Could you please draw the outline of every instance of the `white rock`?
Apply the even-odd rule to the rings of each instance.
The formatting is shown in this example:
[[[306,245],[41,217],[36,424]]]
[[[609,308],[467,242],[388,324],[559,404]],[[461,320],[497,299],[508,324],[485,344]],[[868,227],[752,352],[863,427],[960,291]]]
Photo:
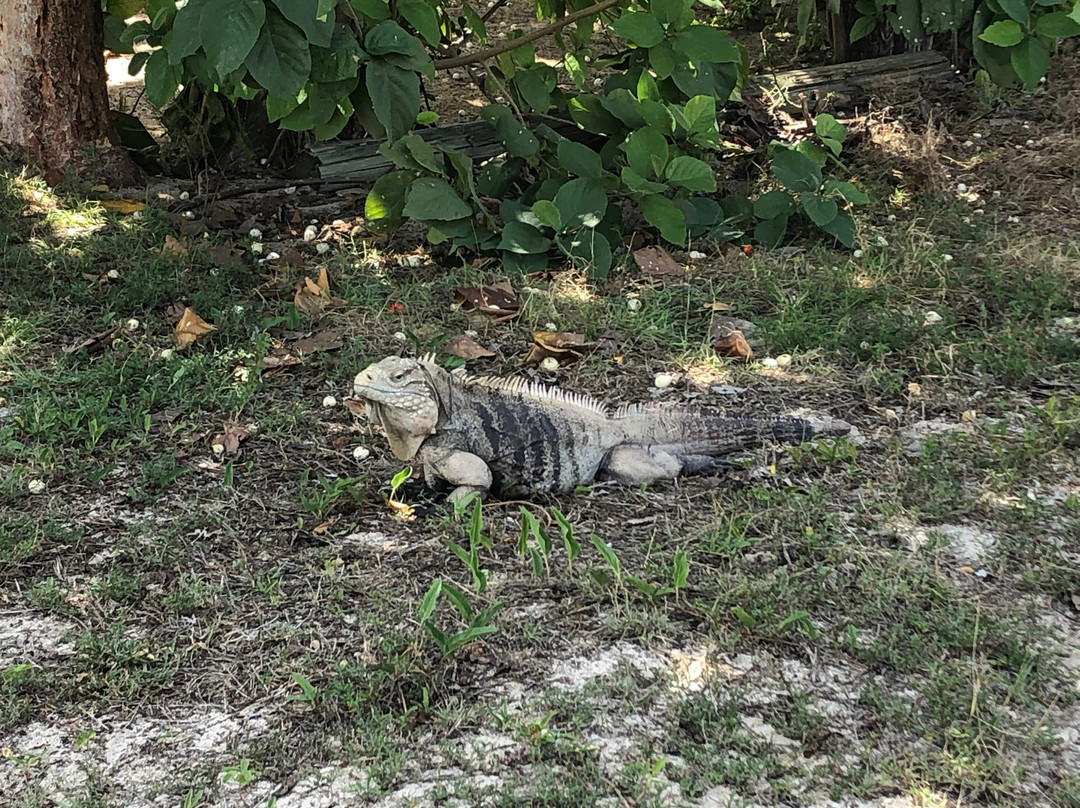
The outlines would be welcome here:
[[[669,373],[665,373],[657,373],[654,377],[654,386],[659,389],[664,389],[670,387],[673,381],[673,376]]]
[[[941,315],[935,311],[931,310],[925,313],[924,318],[924,325],[928,326],[937,324],[942,321]]]
[[[793,358],[790,354],[782,354],[776,357],[776,362],[779,368],[787,368],[792,364]]]
[[[195,217],[195,213],[192,211],[186,211],[184,215],[184,217],[188,220],[193,220],[197,217]]]
[[[628,310],[632,312],[640,311],[642,305],[640,299],[636,298],[628,298],[626,302]]]
[[[549,356],[542,360],[540,364],[541,369],[548,372],[552,372],[558,370],[559,366],[558,360],[554,357]]]
[[[877,236],[876,241],[877,245],[882,247],[887,246],[889,242],[885,237],[881,236]]]
[[[118,280],[121,276],[120,272],[115,269],[107,271],[106,276],[111,280]]]
[[[691,260],[701,260],[707,257],[705,253],[696,250],[692,250],[687,254]]]
[[[968,190],[968,186],[964,183],[958,183],[956,187],[959,192],[963,193]]]
[[[942,255],[942,258],[943,262],[948,263],[952,262],[954,259],[952,255],[947,253]]]
[[[895,222],[897,218],[895,214],[889,214],[887,218],[889,222]]]
[[[976,132],[977,133],[973,133],[972,137],[976,139],[980,139],[984,136],[980,133]]]
[[[324,397],[322,401],[322,406],[325,408],[331,408],[337,406],[337,401],[335,397],[330,395]]]
[[[190,195],[188,191],[184,191],[179,194],[179,198],[180,200],[185,201],[189,199]]]
[[[174,354],[174,349],[165,349],[160,352],[159,357],[162,361],[167,361],[173,358]]]
[[[853,253],[853,257],[857,259],[861,259],[863,257],[864,253],[862,249],[856,249]]]
[[[252,228],[248,234],[250,238],[257,240],[261,239],[262,233],[260,229],[256,228]]]
[[[296,194],[297,186],[289,186],[284,189],[284,194],[288,195]]]
[[[459,72],[456,72],[452,74],[453,81],[454,80],[461,81],[464,77],[463,73]]]
[[[42,480],[36,479],[31,479],[27,485],[27,489],[30,494],[36,495],[44,493],[46,489],[46,485]]]
[[[551,332],[557,331],[557,324],[549,322],[544,325],[544,330]]]
[[[401,342],[404,342],[408,340],[408,336],[403,332],[399,331],[394,333],[394,339]]]
[[[309,242],[314,241],[317,236],[318,232],[317,226],[310,225],[305,228],[303,235],[303,240]]]
[[[1029,147],[1031,147],[1035,145],[1035,141],[1032,139],[1028,139],[1025,145]]]
[[[970,148],[974,146],[974,142],[972,140],[968,140],[963,143],[964,147]]]
[[[274,251],[270,251],[265,257],[264,261],[271,261],[280,259],[280,254]]]
[[[316,252],[321,255],[326,253],[330,251],[331,247],[330,243],[324,242],[320,242],[316,244]]]
[[[357,446],[353,451],[353,458],[358,461],[363,461],[369,457],[371,453],[367,447],[363,446]]]
[[[768,368],[779,368],[779,363],[777,359],[770,357],[766,357],[761,360],[761,365]]]
[[[140,328],[141,324],[139,320],[134,318],[131,318],[126,321],[125,326],[126,330],[130,332],[136,331]]]

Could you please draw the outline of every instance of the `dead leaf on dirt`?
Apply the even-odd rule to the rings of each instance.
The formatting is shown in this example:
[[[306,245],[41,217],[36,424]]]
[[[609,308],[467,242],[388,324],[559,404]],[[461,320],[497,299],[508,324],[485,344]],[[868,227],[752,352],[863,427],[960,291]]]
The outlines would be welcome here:
[[[308,354],[320,351],[327,351],[340,349],[343,345],[344,329],[325,329],[310,336],[299,339],[286,346],[288,354]]]
[[[721,312],[728,311],[732,308],[731,304],[714,301],[709,303],[704,304],[703,308],[717,312]]]
[[[100,333],[87,338],[76,344],[63,349],[65,353],[73,353],[78,351],[82,351],[92,354],[103,351],[110,346],[113,340],[120,336],[121,330],[121,326],[118,324],[113,327]]]
[[[224,227],[236,224],[240,221],[240,217],[236,210],[231,204],[219,201],[214,203],[211,207],[210,214],[210,220],[216,225]]]
[[[495,322],[500,322],[517,316],[520,312],[520,303],[508,281],[491,286],[477,287],[458,287],[455,291],[455,306],[462,308],[465,312],[478,312],[493,318]]]
[[[709,328],[709,340],[719,355],[732,357],[747,361],[752,358],[753,352],[746,339],[742,325],[751,325],[745,321],[720,315],[714,315]]]
[[[185,307],[179,321],[174,328],[174,339],[177,349],[183,349],[198,339],[215,330],[215,326],[206,322],[190,307]]]
[[[260,368],[264,370],[273,370],[299,364],[300,360],[297,357],[289,355],[267,355],[262,358],[260,362]]]
[[[164,257],[182,258],[187,256],[188,252],[188,248],[182,242],[171,235],[166,235],[163,246],[160,254]]]
[[[238,449],[240,444],[249,437],[249,433],[241,427],[234,424],[230,424],[225,427],[223,432],[214,437],[212,444],[215,454],[219,454],[223,452],[227,454],[235,453]]]
[[[414,507],[406,503],[397,501],[391,498],[388,502],[389,507],[394,511],[394,515],[398,518],[407,521],[415,520]]]
[[[302,315],[313,318],[319,316],[325,309],[345,306],[347,302],[342,299],[333,297],[331,293],[327,269],[322,267],[319,274],[318,281],[312,281],[310,277],[305,277],[304,282],[297,290],[294,296],[294,305]]]
[[[584,335],[568,332],[556,332],[534,331],[532,335],[534,342],[523,361],[524,364],[538,363],[549,357],[555,357],[562,365],[582,357],[595,348],[595,343],[586,342]]]
[[[244,250],[233,245],[226,244],[214,246],[210,251],[211,262],[220,269],[242,266],[243,264],[242,256],[244,255]]]
[[[146,203],[130,199],[116,199],[114,200],[103,200],[98,203],[103,209],[110,212],[128,214],[147,209]]]
[[[635,262],[644,274],[652,276],[685,276],[685,268],[677,262],[662,248],[658,246],[647,246],[633,252]]]
[[[485,348],[474,340],[466,335],[459,335],[447,341],[446,348],[449,352],[465,360],[472,360],[476,359],[494,357],[495,353]]]
[[[357,416],[364,416],[366,413],[366,405],[361,399],[346,398],[342,402],[347,409],[353,414]]]

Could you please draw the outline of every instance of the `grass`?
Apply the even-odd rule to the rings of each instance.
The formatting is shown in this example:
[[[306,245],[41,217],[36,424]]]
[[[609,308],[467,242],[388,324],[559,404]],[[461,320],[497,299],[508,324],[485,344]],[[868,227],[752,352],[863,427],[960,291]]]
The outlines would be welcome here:
[[[195,240],[181,259],[160,250],[178,225],[154,207],[135,220],[6,170],[0,188],[0,599],[6,611],[56,623],[0,665],[0,788],[16,782],[18,806],[50,805],[51,795],[26,783],[52,765],[24,735],[42,720],[77,728],[55,755],[90,773],[67,797],[70,804],[111,805],[129,784],[91,758],[120,723],[147,716],[163,720],[216,704],[258,719],[181,763],[157,792],[193,808],[239,793],[265,798],[290,777],[313,783],[327,767],[357,771],[356,790],[373,801],[419,783],[438,795],[497,805],[579,806],[607,799],[657,807],[724,787],[761,805],[904,795],[923,804],[1078,805],[1080,788],[1057,764],[1055,731],[1076,699],[1050,625],[1070,625],[1080,562],[1067,537],[1080,534],[1080,342],[1057,323],[1079,307],[1075,247],[981,224],[938,191],[895,197],[896,222],[865,221],[861,258],[817,247],[800,254],[761,253],[702,262],[684,282],[658,282],[626,271],[600,286],[567,276],[516,280],[523,314],[509,323],[476,322],[451,306],[454,287],[491,282],[491,272],[448,262],[403,268],[370,245],[345,243],[327,259],[335,293],[349,304],[320,323],[301,317],[290,301],[304,270],[271,270],[247,260],[224,268]],[[342,407],[323,407],[367,361],[403,349],[422,351],[470,328],[500,353],[484,369],[513,374],[533,329],[551,324],[614,345],[558,372],[560,385],[610,398],[645,399],[655,371],[686,371],[682,389],[722,406],[711,385],[740,386],[739,406],[769,412],[803,406],[849,419],[863,436],[756,455],[743,473],[639,491],[594,489],[558,499],[582,551],[571,563],[547,502],[529,506],[552,539],[547,558],[520,558],[517,507],[486,506],[478,534],[466,513],[435,512],[411,524],[393,516],[384,501],[398,464]],[[497,603],[496,631],[442,653],[423,623],[424,596],[435,579],[462,592],[474,614]],[[787,370],[717,358],[705,341],[713,301],[753,323],[758,356],[793,355]],[[287,341],[330,325],[343,331],[343,345],[280,369],[261,369],[261,360]],[[186,351],[173,350],[168,309],[180,301],[217,326]],[[975,565],[959,557],[949,538],[957,525],[993,538]],[[443,591],[433,624],[452,636],[469,622]],[[232,455],[211,445],[232,424],[251,434]],[[120,330],[96,350],[65,350],[119,323]],[[475,552],[475,571],[448,550],[447,540]],[[169,731],[189,746],[197,733],[175,719]],[[671,587],[677,558],[689,560],[686,583]],[[589,540],[594,534],[611,546],[615,564]],[[920,422],[950,426],[917,439]],[[398,493],[414,502],[425,494],[409,484]],[[359,444],[374,450],[366,462],[352,458]]]

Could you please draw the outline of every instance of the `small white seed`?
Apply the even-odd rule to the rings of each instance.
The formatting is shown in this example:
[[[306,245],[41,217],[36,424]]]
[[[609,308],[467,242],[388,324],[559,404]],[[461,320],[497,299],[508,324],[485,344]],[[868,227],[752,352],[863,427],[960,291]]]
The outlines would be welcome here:
[[[555,323],[549,322],[545,324],[544,329],[546,331],[553,332],[557,330],[557,327]]]
[[[192,211],[186,211],[184,215],[184,217],[188,220],[194,220],[196,217],[194,212]]]
[[[287,195],[291,195],[295,194],[297,190],[297,186],[289,186],[284,189],[284,193]]]
[[[941,315],[935,311],[931,310],[924,313],[924,325],[928,326],[937,324],[942,321]]]
[[[259,242],[255,242],[250,245],[250,249],[253,254],[261,254],[263,248],[263,244]]]
[[[408,336],[403,332],[399,331],[394,333],[394,339],[401,342],[404,342],[408,340]]]
[[[946,253],[942,255],[942,261],[945,263],[951,263],[954,259],[951,254]]]
[[[125,326],[126,330],[130,332],[136,331],[140,328],[141,324],[139,320],[134,318],[131,318],[126,321]]]
[[[541,369],[548,372],[553,372],[559,369],[559,363],[557,359],[549,356],[543,359],[540,364]]]
[[[331,245],[326,242],[320,242],[316,244],[316,252],[321,255],[326,253],[331,250]]]
[[[364,446],[357,446],[353,451],[353,456],[356,461],[365,461],[371,454],[370,450]]]
[[[318,234],[318,230],[315,225],[310,225],[305,228],[303,235],[303,240],[309,242],[314,241]]]
[[[779,368],[787,368],[792,364],[793,358],[790,354],[782,354],[776,357],[776,362]]]
[[[956,187],[959,192],[963,193],[968,190],[968,186],[964,183],[958,183]]]
[[[265,256],[265,261],[272,261],[280,259],[280,254],[276,252],[272,251]]]
[[[116,280],[120,279],[121,275],[119,270],[113,269],[106,273],[107,278],[111,280]]]
[[[251,239],[257,240],[261,239],[262,233],[259,228],[251,228],[248,234]]]
[[[707,257],[705,253],[696,250],[692,250],[687,254],[691,260],[702,260]]]
[[[174,349],[165,349],[160,352],[159,357],[162,361],[167,361],[173,358],[174,354]]]
[[[663,389],[670,387],[673,382],[673,374],[661,372],[656,374],[654,377],[654,388]]]
[[[36,479],[31,479],[27,485],[27,489],[30,494],[36,495],[44,493],[46,489],[46,485],[42,480]]]
[[[627,307],[629,311],[633,312],[640,311],[642,303],[639,298],[627,298]]]
[[[861,259],[863,257],[864,253],[862,249],[856,249],[853,253],[853,257],[857,259]]]
[[[337,406],[337,401],[335,397],[331,395],[323,397],[322,404],[323,408],[331,408]]]
[[[774,368],[778,368],[779,364],[777,359],[770,357],[766,357],[761,360],[761,366],[772,369]]]
[[[184,191],[179,194],[179,198],[180,200],[185,201],[189,199],[190,195],[188,191]]]

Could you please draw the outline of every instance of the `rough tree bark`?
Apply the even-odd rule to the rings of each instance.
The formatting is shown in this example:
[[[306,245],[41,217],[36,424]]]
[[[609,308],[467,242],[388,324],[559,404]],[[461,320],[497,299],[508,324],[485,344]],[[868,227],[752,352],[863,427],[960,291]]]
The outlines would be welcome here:
[[[104,63],[103,26],[100,0],[0,0],[0,150],[42,169],[48,174],[72,173],[117,184],[137,182],[141,174],[120,146],[110,119]]]

